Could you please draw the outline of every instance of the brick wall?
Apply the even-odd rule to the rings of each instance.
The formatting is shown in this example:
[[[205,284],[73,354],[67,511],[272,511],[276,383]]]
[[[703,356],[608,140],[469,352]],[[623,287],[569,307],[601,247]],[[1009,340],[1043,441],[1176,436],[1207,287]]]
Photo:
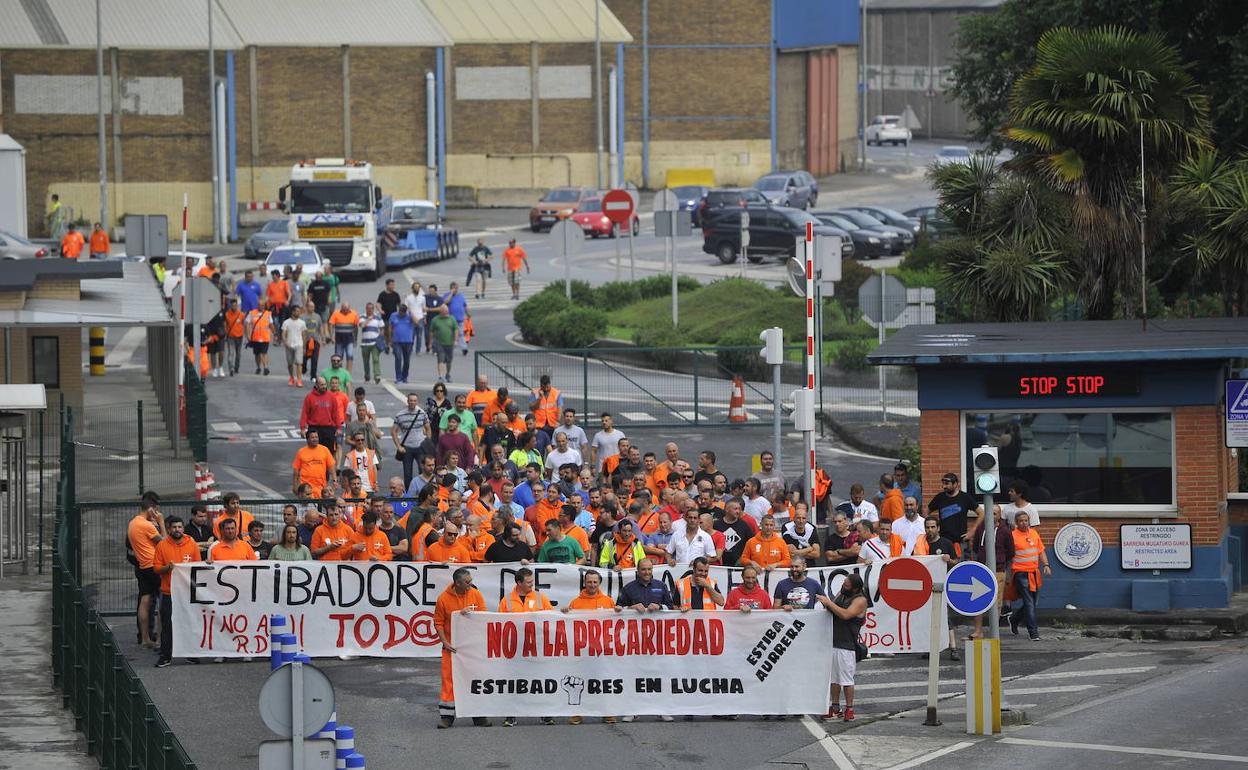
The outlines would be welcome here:
[[[454,94],[453,73],[448,79],[447,102],[451,120],[450,142],[447,148],[448,154],[527,154],[533,152],[532,118],[531,102],[527,99],[505,100],[457,100]],[[531,52],[529,45],[467,45],[455,47],[452,52],[452,67],[512,66],[526,68],[530,66]],[[559,131],[558,125],[551,125],[550,130]]]
[[[342,86],[342,69],[341,50],[337,48],[262,48],[257,51],[258,63],[258,120],[261,127],[259,165],[290,165],[304,157],[341,157],[343,153]]]
[[[17,327],[10,331],[12,350],[11,360],[12,374],[8,384],[29,384],[31,375],[31,336],[56,336],[59,340],[59,388],[47,388],[47,401],[49,405],[56,403],[62,393],[66,404],[79,410],[83,403],[83,330],[77,327],[30,330]],[[4,342],[4,335],[0,335],[0,360],[8,357]]]
[[[1234,461],[1224,446],[1223,423],[1218,405],[1178,407],[1174,410],[1175,458],[1178,518],[1162,520],[1192,524],[1193,545],[1216,545],[1222,538],[1227,526],[1226,494],[1237,488],[1238,480],[1231,466]],[[961,444],[963,429],[959,412],[955,410],[923,410],[920,420],[923,478],[927,487],[948,471],[964,476]],[[1105,546],[1117,546],[1119,542],[1119,526],[1124,523],[1139,523],[1148,519],[1087,518],[1082,520],[1097,529]],[[1042,510],[1040,532],[1047,542],[1071,518]],[[962,478],[963,489],[968,488],[971,480]]]

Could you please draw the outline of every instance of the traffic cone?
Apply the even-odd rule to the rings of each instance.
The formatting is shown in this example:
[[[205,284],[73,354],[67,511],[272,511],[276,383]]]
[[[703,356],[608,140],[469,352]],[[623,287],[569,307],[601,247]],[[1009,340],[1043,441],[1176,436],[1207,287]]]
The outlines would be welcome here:
[[[207,478],[201,463],[195,463],[195,492],[197,501],[203,501],[207,499]]]
[[[745,407],[744,379],[740,376],[736,376],[733,381],[732,390],[729,407],[729,423],[743,423],[747,421],[747,415]]]

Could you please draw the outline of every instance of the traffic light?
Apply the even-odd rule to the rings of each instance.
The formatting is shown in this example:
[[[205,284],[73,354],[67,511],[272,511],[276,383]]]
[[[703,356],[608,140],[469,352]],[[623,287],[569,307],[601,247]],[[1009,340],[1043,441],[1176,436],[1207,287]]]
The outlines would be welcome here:
[[[792,392],[791,397],[793,401],[793,419],[795,429],[799,431],[813,431],[817,428],[815,416],[815,399],[813,390],[802,388]]]
[[[760,350],[760,354],[768,365],[779,365],[783,363],[783,329],[779,327],[773,327],[762,331],[758,337],[764,342],[764,347]]]
[[[989,446],[982,446],[972,450],[972,459],[974,478],[974,492],[981,494],[996,494],[1001,491],[999,462],[997,448]]]

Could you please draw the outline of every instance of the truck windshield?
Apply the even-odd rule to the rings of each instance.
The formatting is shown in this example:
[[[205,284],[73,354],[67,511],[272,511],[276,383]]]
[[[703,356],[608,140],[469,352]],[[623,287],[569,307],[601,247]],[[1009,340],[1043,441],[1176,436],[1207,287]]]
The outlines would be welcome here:
[[[369,211],[370,185],[366,183],[350,184],[314,182],[291,182],[291,212],[308,214],[321,213],[356,213]]]
[[[437,208],[430,206],[411,206],[399,205],[394,207],[393,220],[397,222],[425,225],[438,224]]]

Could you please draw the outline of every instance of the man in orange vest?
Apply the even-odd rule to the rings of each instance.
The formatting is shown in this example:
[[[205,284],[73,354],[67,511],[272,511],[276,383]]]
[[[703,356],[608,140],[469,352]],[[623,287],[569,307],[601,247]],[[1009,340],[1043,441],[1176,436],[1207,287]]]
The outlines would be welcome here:
[[[504,613],[521,613],[545,611],[553,610],[553,606],[548,598],[539,591],[535,590],[535,580],[533,571],[527,567],[523,567],[515,572],[515,587],[509,595],[501,600],[498,611]],[[505,727],[515,726],[517,721],[516,716],[506,716],[503,723]],[[555,720],[547,715],[541,718],[542,725],[553,725]]]
[[[1040,641],[1035,609],[1038,593],[1043,581],[1041,569],[1045,575],[1050,575],[1051,571],[1044,544],[1038,532],[1030,526],[1030,515],[1025,512],[1018,512],[1015,518],[1015,528],[1012,534],[1015,554],[1009,568],[1008,580],[1017,593],[1021,602],[1021,617],[1018,609],[1012,612],[1010,618],[1011,632],[1017,635],[1020,621],[1025,620],[1031,641]]]
[[[560,391],[551,385],[551,379],[549,375],[542,375],[539,382],[539,388],[532,391],[532,396],[529,403],[530,409],[534,415],[536,427],[544,432],[548,438],[552,438],[553,431],[558,425],[563,409],[563,399]]]
[[[74,259],[78,259],[84,246],[85,242],[82,234],[77,231],[75,223],[68,224],[68,230],[61,240],[60,245],[60,253],[63,258]]]
[[[472,571],[461,567],[453,572],[452,583],[439,597],[435,605],[434,616],[434,626],[442,645],[441,668],[441,687],[438,706],[439,714],[438,729],[451,728],[455,718],[455,701],[453,685],[452,654],[456,652],[452,642],[452,614],[456,612],[466,616],[475,611],[484,611],[486,607],[484,596],[472,585]],[[477,716],[472,722],[477,726],[491,726],[491,720]]]
[[[691,562],[692,574],[681,579],[676,583],[681,602],[680,607],[681,611],[696,610],[716,610],[724,604],[725,598],[709,575],[709,560],[704,556],[698,556]]]
[[[241,352],[244,335],[246,315],[240,309],[238,298],[231,298],[225,317],[226,366],[231,377],[238,373],[241,360]]]
[[[91,259],[107,259],[110,253],[111,245],[109,237],[106,230],[102,227],[101,223],[96,222],[90,237],[89,244],[89,254]]]

